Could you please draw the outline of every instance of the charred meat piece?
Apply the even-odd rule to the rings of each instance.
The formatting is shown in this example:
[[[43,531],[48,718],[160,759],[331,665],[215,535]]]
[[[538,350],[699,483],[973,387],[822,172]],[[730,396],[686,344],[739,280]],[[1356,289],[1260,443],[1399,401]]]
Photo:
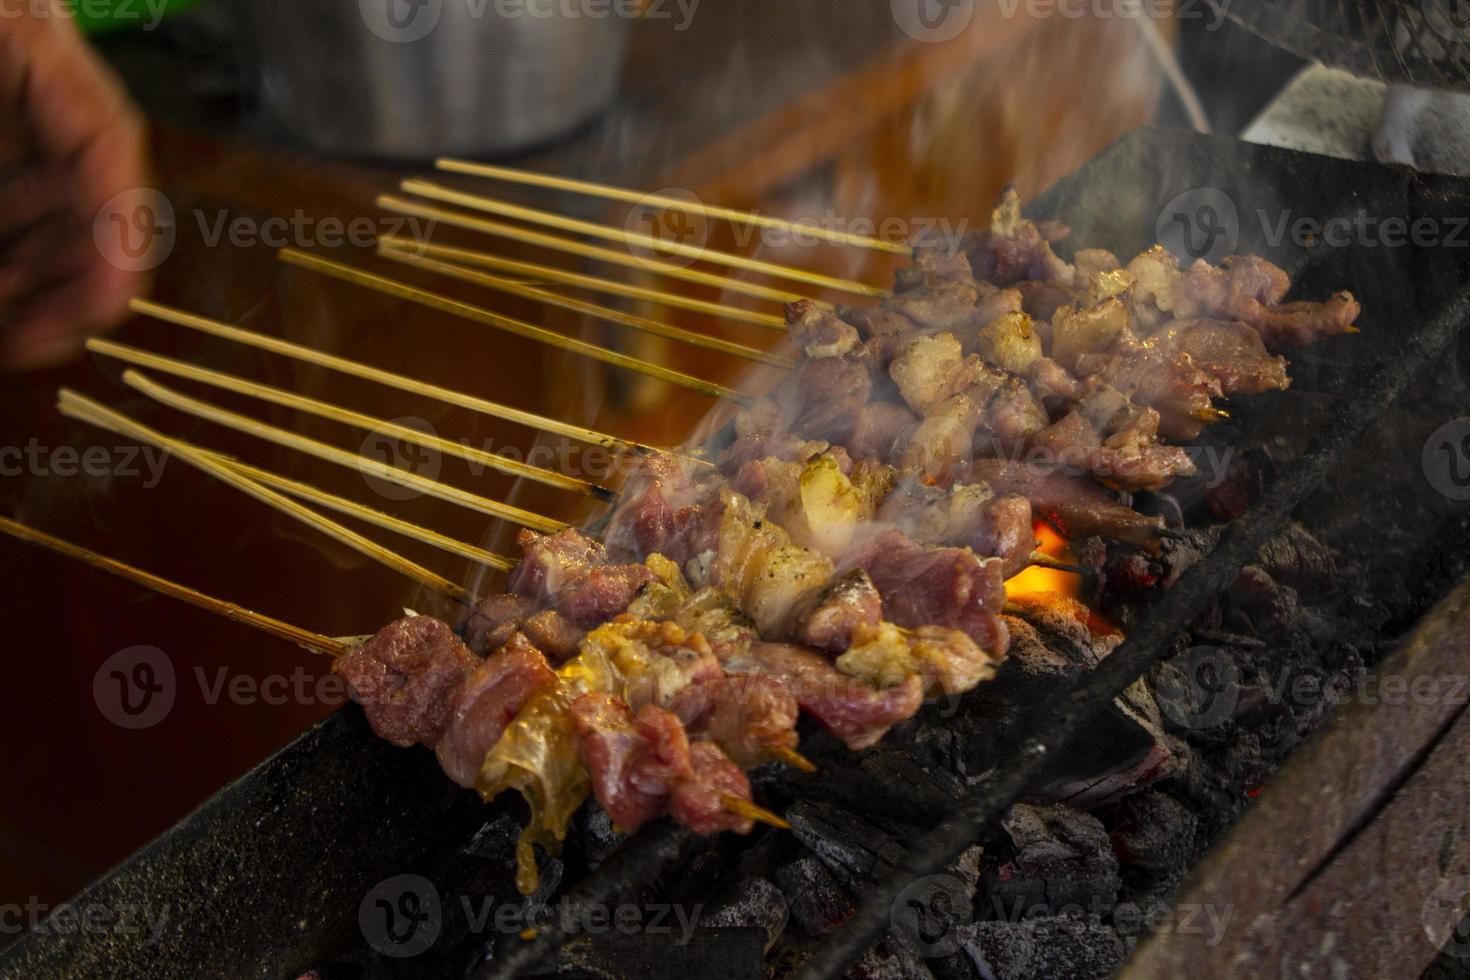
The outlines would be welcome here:
[[[985,482],[998,491],[1020,494],[1030,500],[1034,509],[1058,528],[1065,537],[1074,538],[1098,535],[1143,546],[1156,546],[1162,519],[1145,516],[1119,503],[1093,481],[1052,468],[1010,460],[976,460],[971,471],[971,480]]]
[[[990,229],[966,236],[962,249],[968,257],[975,278],[999,286],[1007,286],[1025,280],[1054,280],[1071,283],[1073,277],[1072,268],[1053,253],[1048,236],[1040,226],[1021,217],[1019,197],[1013,188],[1007,188],[993,212]]]
[[[435,748],[438,760],[445,773],[460,786],[473,789],[486,756],[499,740],[505,729],[533,696],[556,685],[556,677],[541,652],[519,632],[511,640],[480,664],[459,688],[454,698],[447,728]]]
[[[819,307],[809,300],[801,300],[786,305],[785,315],[792,339],[803,351],[808,358],[815,359],[839,357],[853,350],[858,344],[860,337],[858,330],[852,325],[843,321],[832,310]]]
[[[702,835],[728,830],[748,834],[752,822],[727,811],[722,798],[731,795],[748,801],[752,795],[746,775],[714,744],[706,741],[691,745],[683,725],[674,714],[648,704],[635,716],[621,698],[590,692],[577,698],[570,707],[579,738],[579,754],[591,777],[594,795],[621,830],[629,833],[666,811],[679,823]]]
[[[740,834],[748,834],[754,825],[752,821],[727,809],[724,802],[727,796],[749,801],[752,796],[749,781],[744,771],[711,741],[698,741],[689,748],[689,772],[674,784],[668,805],[669,814],[676,822],[698,834],[707,835],[728,831]]]
[[[465,626],[466,642],[477,655],[483,656],[507,643],[523,621],[535,614],[540,604],[532,597],[507,593],[491,595],[477,602],[470,613]]]
[[[622,613],[644,588],[655,581],[656,575],[642,564],[595,565],[565,585],[557,597],[557,607],[576,626],[586,629],[604,622]]]
[[[931,625],[955,628],[969,635],[983,650],[998,655],[1003,654],[1009,640],[1000,613],[1006,597],[1000,559],[981,559],[970,549],[924,546],[901,532],[891,530],[877,533],[844,555],[839,568],[843,571],[860,568],[867,572],[882,597],[885,619],[899,626],[913,629]]]
[[[795,645],[755,642],[726,660],[725,667],[729,673],[763,675],[776,680],[795,698],[798,704],[851,749],[867,748],[880,740],[892,726],[912,716],[922,704],[924,683],[920,677],[912,675],[896,686],[881,691],[839,672],[830,660],[813,650]]]
[[[553,608],[540,611],[522,620],[519,625],[519,632],[554,664],[558,664],[575,655],[579,644],[586,631],[558,609]]]
[[[864,571],[858,569],[832,579],[820,595],[815,597],[812,608],[798,616],[795,637],[802,643],[834,654],[845,650],[850,644],[857,629],[863,626],[876,627],[882,620],[882,599],[872,581]]]
[[[568,583],[582,575],[593,567],[607,563],[607,553],[603,546],[574,529],[569,528],[552,535],[542,535],[528,529],[521,530],[517,536],[517,543],[523,554],[523,560],[511,575],[509,591],[519,595],[529,596],[544,604],[554,602]]]
[[[795,748],[799,740],[795,731],[799,710],[795,696],[774,678],[762,675],[730,676],[721,671],[714,677],[685,687],[674,699],[669,709],[680,718],[693,738],[713,741],[732,760],[747,770],[768,761],[770,749],[774,747]]]
[[[1175,351],[1188,355],[1192,362],[1217,380],[1225,394],[1252,394],[1287,388],[1290,384],[1285,357],[1270,355],[1258,332],[1244,323],[1205,319],[1170,320],[1152,338]]]
[[[569,708],[578,736],[579,757],[591,777],[594,796],[622,832],[631,833],[664,811],[674,783],[690,770],[688,736],[675,716],[649,704],[636,716],[622,699],[603,693],[586,693],[574,700]]]
[[[1001,558],[1004,578],[1012,577],[1029,564],[1029,557],[1035,546],[1033,514],[1029,501],[1017,494],[996,494],[986,486],[958,483],[946,490],[909,481],[900,485],[883,500],[877,515],[880,521],[924,544],[970,547],[977,555]]]
[[[376,735],[400,747],[435,745],[442,737],[452,715],[454,701],[461,685],[481,663],[448,625],[432,617],[414,616],[394,621],[335,663],[333,670],[346,680],[353,698],[362,706]]]

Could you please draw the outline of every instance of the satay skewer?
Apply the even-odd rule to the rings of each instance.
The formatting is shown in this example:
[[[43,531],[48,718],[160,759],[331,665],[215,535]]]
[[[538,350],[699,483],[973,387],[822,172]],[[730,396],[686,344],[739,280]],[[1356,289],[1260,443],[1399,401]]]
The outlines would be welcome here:
[[[563,191],[702,215],[730,222],[813,236],[836,245],[849,245],[900,255],[912,255],[912,248],[906,244],[820,227],[808,222],[795,221],[713,205],[657,193],[643,193],[604,184],[449,158],[439,158],[435,167],[444,171]]]
[[[284,248],[277,254],[287,263],[465,319],[570,352],[642,374],[711,397],[748,405],[753,399],[733,389],[585,341],[568,336],[386,277],[293,248]]]
[[[382,257],[411,266],[435,272],[449,277],[636,329],[649,334],[675,340],[697,347],[789,370],[796,365],[793,359],[734,342],[708,336],[633,314],[529,286],[461,266],[418,256],[410,249],[405,249],[383,242],[377,253]]]
[[[129,306],[133,312],[230,341],[394,388],[531,428],[605,448],[672,457],[706,466],[708,462],[670,450],[647,445],[508,406],[287,341],[142,299],[134,299]]]
[[[463,601],[472,598],[468,590],[301,504],[236,472],[226,465],[177,440],[163,434],[70,389],[63,388],[59,393],[58,408],[63,415],[85,422],[104,420],[108,429],[157,446],[208,474],[304,524],[456,601]]]
[[[560,269],[552,266],[513,259],[483,251],[449,246],[395,235],[383,235],[378,241],[401,252],[474,266],[528,278],[532,281],[581,288],[594,292],[642,301],[763,327],[778,331],[785,331],[789,328],[784,317],[720,303],[692,298],[673,292],[634,285],[616,280]]]
[[[403,441],[467,460],[512,476],[523,477],[555,488],[573,491],[605,501],[612,499],[613,491],[595,484],[508,458],[391,422],[242,378],[104,339],[90,338],[86,349],[138,366],[157,370],[370,431],[385,433]]]
[[[42,547],[156,592],[185,602],[233,621],[256,628],[314,653],[338,657],[352,649],[347,642],[309,631],[227,601],[219,599],[56,537],[9,518],[0,516],[0,531],[16,539]]]
[[[255,482],[333,511],[346,515],[499,571],[509,571],[518,563],[513,559],[469,544],[328,492],[301,481],[292,479],[187,441],[175,439],[176,444],[192,449]],[[89,424],[122,435],[137,436],[113,421],[98,416],[85,419]]]
[[[395,483],[493,517],[546,533],[554,533],[569,527],[567,523],[499,502],[382,462],[347,451],[174,391],[130,368],[123,375],[124,383],[166,405],[180,411],[309,455]]]
[[[351,652],[357,643],[316,633],[215,597],[56,537],[9,518],[0,516],[0,532],[81,562],[150,590],[188,603],[209,612],[260,630],[314,653],[339,658]],[[721,806],[738,816],[782,829],[790,829],[790,824],[776,814],[752,802],[730,794],[721,794]]]
[[[782,304],[810,298],[797,293],[686,267],[679,264],[585,243],[576,240],[479,218],[390,195],[381,195],[375,203],[383,209],[489,235],[684,281],[694,284]],[[830,304],[817,303],[821,307],[830,308]]]
[[[437,201],[578,235],[583,235],[621,243],[630,248],[637,247],[659,255],[670,255],[782,279],[821,289],[873,298],[883,298],[891,293],[881,287],[714,249],[698,244],[664,240],[613,226],[573,218],[544,210],[517,205],[481,195],[465,193],[426,180],[408,179],[399,183],[402,192]]]

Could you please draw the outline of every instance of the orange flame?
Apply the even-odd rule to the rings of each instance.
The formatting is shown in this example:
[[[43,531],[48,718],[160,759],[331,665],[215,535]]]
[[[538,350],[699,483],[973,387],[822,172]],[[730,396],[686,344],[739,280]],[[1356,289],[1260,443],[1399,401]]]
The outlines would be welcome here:
[[[1040,593],[1054,593],[1074,599],[1079,593],[1079,578],[1076,574],[1038,566],[1030,566],[1006,582],[1007,596],[1012,599]],[[1042,521],[1036,521],[1034,530],[1039,543],[1036,550],[1046,555],[1065,561],[1072,561],[1067,541],[1048,524]]]

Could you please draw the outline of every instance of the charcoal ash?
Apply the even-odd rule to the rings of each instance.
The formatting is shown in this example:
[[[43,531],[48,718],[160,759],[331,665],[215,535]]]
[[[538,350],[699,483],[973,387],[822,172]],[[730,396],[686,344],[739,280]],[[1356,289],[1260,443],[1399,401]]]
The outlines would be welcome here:
[[[980,913],[986,918],[1004,918],[1012,921],[1035,916],[1038,910],[1072,909],[1102,919],[1116,904],[1120,886],[1119,864],[1107,829],[1096,816],[1071,806],[1016,804],[1002,823],[1012,847],[986,853],[979,884]]]
[[[715,901],[700,919],[701,927],[744,927],[761,929],[766,937],[764,949],[768,953],[776,943],[785,929],[789,918],[789,905],[779,887],[768,879],[754,876],[745,876],[740,878]]]
[[[1066,916],[1057,916],[1017,922],[998,920],[979,921],[960,929],[958,939],[973,963],[979,976],[992,980],[1050,980],[1054,978],[1089,980],[1110,976],[1122,962],[1126,951],[1125,943],[1114,930],[1103,924]]]

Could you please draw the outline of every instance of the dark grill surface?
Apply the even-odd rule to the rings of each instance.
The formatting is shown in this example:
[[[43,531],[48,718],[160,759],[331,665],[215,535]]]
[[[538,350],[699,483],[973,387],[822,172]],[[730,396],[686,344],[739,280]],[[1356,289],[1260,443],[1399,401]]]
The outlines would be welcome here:
[[[1172,218],[1164,206],[1185,193],[1185,219],[1199,217],[1191,202],[1210,201],[1210,232],[1234,237],[1232,251],[1261,253],[1294,274],[1293,296],[1323,297],[1334,288],[1351,288],[1364,304],[1363,335],[1338,339],[1292,354],[1293,387],[1286,393],[1239,401],[1229,443],[1269,447],[1282,475],[1268,492],[1276,509],[1244,519],[1216,552],[1217,563],[1144,609],[1123,656],[1092,676],[1099,691],[1135,676],[1254,551],[1244,537],[1281,520],[1304,493],[1295,514],[1328,544],[1372,559],[1360,572],[1384,605],[1384,636],[1405,630],[1464,570],[1468,531],[1462,506],[1430,489],[1420,463],[1421,448],[1434,429],[1463,413],[1470,353],[1463,343],[1442,356],[1394,402],[1407,362],[1461,326],[1447,311],[1470,266],[1470,232],[1455,223],[1470,212],[1470,182],[1300,154],[1168,130],[1144,129],[1130,135],[1044,196],[1030,211],[1072,225],[1072,243],[1131,254],[1148,245]],[[349,707],[234,784],[90,889],[81,900],[110,906],[141,905],[166,912],[169,926],[160,942],[47,933],[23,937],[0,956],[0,975],[25,979],[67,976],[296,976],[316,964],[353,959],[365,948],[358,907],[378,882],[401,873],[424,874],[447,896],[473,894],[517,901],[500,845],[525,814],[517,803],[486,805],[446,783],[429,752],[397,750],[373,738],[358,710]],[[547,883],[582,878],[571,891],[602,903],[656,887],[696,902],[713,883],[719,848],[657,825],[611,856],[612,839],[584,820],[570,858],[547,869]],[[824,765],[825,799],[869,797],[871,819],[933,826],[957,791],[940,773],[843,767],[833,755]],[[749,927],[713,932],[678,952],[634,941],[564,949],[562,962],[618,963],[614,976],[698,975],[725,956],[726,976],[759,969]],[[1360,210],[1377,219],[1432,217],[1442,239],[1435,247],[1370,245],[1362,235],[1343,245],[1275,237],[1282,220],[1354,218]],[[414,960],[377,964],[376,975],[462,975],[484,956],[487,944],[446,908],[444,931],[433,950]],[[791,808],[800,843],[850,839],[844,810],[816,800]],[[535,974],[530,961],[565,939],[551,931],[532,943],[497,942],[491,971]],[[878,881],[908,860],[874,837],[871,852],[823,856],[861,864],[861,876]],[[987,825],[1015,796],[1002,768],[989,796],[972,798],[971,809]],[[797,915],[840,914],[841,882],[830,892],[812,891]],[[868,945],[839,930],[818,947],[858,953]],[[941,856],[969,841],[953,832],[931,843],[931,855]],[[800,797],[802,783],[782,777],[774,792]],[[1111,868],[1087,864],[1086,880],[1110,881]],[[1310,454],[1307,447],[1329,428],[1338,440]],[[870,906],[870,921],[887,926],[888,903]],[[1207,248],[1209,229],[1195,228],[1194,243]],[[1084,860],[1088,828],[1073,832]],[[1378,420],[1366,434],[1353,437],[1358,421]],[[968,839],[1001,831],[971,825]],[[811,882],[833,878],[813,866]]]

